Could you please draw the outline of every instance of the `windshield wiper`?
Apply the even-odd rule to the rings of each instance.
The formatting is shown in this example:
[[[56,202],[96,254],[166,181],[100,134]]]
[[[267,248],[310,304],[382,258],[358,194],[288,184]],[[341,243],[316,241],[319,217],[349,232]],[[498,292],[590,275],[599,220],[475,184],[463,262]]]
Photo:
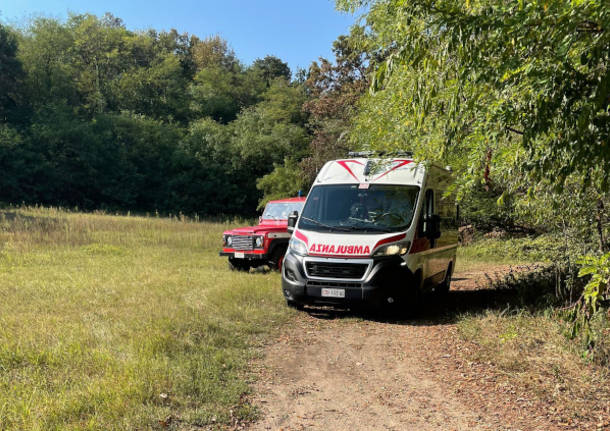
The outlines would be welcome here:
[[[387,228],[371,226],[357,226],[353,225],[355,226],[350,226],[350,230],[352,231],[369,232],[382,232],[386,233],[393,232],[396,230],[392,228]]]
[[[300,218],[310,222],[312,222],[320,226],[325,227],[332,230],[336,230],[348,232],[352,229],[350,229],[338,226],[332,226],[310,218],[309,217],[301,216]]]

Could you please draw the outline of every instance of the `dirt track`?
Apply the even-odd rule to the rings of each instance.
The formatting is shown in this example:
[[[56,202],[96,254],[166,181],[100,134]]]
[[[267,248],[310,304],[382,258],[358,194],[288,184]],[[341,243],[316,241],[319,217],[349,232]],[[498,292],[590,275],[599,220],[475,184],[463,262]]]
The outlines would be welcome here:
[[[259,372],[259,380],[253,402],[262,410],[262,419],[249,428],[253,430],[546,430],[559,429],[541,411],[535,400],[529,400],[509,387],[498,387],[494,378],[476,364],[467,361],[452,316],[462,311],[459,304],[487,303],[488,296],[495,294],[484,287],[488,280],[483,272],[456,274],[448,302],[455,304],[448,313],[424,313],[424,317],[402,322],[389,322],[353,317],[341,312],[302,312],[291,327],[273,344],[268,347]],[[487,268],[487,273],[499,273],[507,268]]]

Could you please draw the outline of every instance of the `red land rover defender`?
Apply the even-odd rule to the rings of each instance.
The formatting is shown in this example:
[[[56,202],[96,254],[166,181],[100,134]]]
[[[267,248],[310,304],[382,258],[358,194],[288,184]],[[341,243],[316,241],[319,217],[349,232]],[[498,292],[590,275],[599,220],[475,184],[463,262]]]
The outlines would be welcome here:
[[[281,270],[282,263],[291,235],[287,230],[287,217],[295,211],[301,213],[306,197],[295,197],[268,202],[257,226],[237,228],[223,233],[223,248],[219,255],[228,256],[229,268],[236,270],[247,270],[252,267],[268,264],[272,269]]]

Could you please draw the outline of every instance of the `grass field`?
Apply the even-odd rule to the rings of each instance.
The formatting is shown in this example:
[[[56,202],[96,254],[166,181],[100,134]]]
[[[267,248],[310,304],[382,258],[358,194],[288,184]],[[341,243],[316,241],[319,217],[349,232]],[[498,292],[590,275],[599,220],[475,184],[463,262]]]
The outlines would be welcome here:
[[[0,213],[0,430],[46,430],[190,429],[209,424],[226,424],[236,419],[247,419],[255,413],[243,398],[248,391],[247,361],[256,353],[256,347],[271,329],[285,323],[291,312],[283,305],[277,274],[249,274],[229,272],[225,259],[218,257],[221,233],[229,224],[192,222],[185,220],[68,213],[49,209],[30,208]]]
[[[132,217],[71,213],[50,209],[33,208],[0,211],[0,430],[137,430],[160,429],[187,430],[221,426],[255,417],[257,411],[247,402],[249,387],[248,361],[258,354],[261,342],[276,333],[275,329],[289,322],[294,313],[285,306],[280,291],[278,273],[252,274],[229,272],[225,259],[218,256],[222,231],[235,223],[196,222],[182,219]],[[475,355],[482,361],[493,363],[506,374],[526,383],[543,397],[559,397],[569,415],[608,395],[595,382],[608,382],[608,374],[591,367],[579,356],[579,350],[561,334],[565,328],[549,307],[532,313],[518,308],[461,315],[456,319],[461,337],[480,346]],[[500,265],[540,261],[547,239],[483,240],[459,250],[457,270],[467,271]],[[555,377],[541,380],[534,378],[554,369]]]

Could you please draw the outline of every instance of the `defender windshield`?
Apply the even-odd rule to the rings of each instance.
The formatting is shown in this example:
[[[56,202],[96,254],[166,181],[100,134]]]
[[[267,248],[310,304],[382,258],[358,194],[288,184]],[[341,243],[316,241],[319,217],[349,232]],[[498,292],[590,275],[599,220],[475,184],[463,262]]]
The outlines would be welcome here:
[[[410,226],[413,216],[419,190],[417,186],[371,184],[345,184],[337,185],[316,186],[311,191],[302,214],[299,218],[299,228],[308,230],[332,232],[353,232],[368,233],[404,231]]]
[[[285,220],[289,218],[288,217],[293,211],[297,211],[300,213],[303,207],[304,202],[299,202],[275,203],[270,203],[266,206],[261,219]]]

